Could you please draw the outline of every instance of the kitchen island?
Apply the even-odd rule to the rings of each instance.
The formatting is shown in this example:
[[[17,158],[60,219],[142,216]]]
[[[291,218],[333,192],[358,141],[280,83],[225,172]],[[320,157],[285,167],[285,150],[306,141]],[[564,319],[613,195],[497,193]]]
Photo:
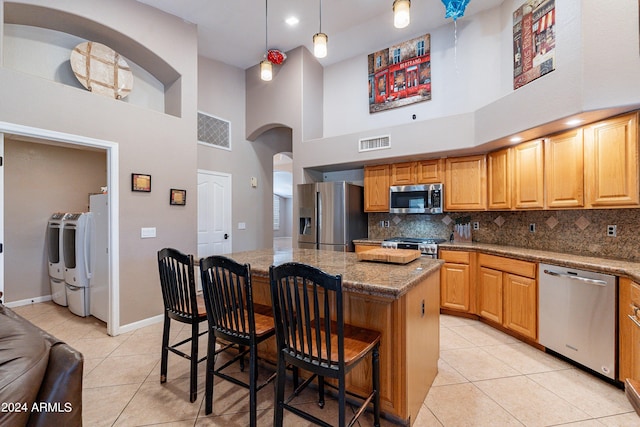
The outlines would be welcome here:
[[[382,335],[380,349],[381,411],[386,418],[407,425],[413,423],[436,375],[439,350],[440,267],[443,261],[422,257],[403,265],[358,261],[355,253],[350,253],[302,249],[279,251],[269,249],[234,253],[226,255],[241,263],[251,264],[252,282],[255,302],[271,305],[268,275],[270,266],[292,261],[312,265],[331,274],[341,274],[343,279],[345,321],[354,325],[380,331]],[[370,389],[371,381],[370,363],[365,362],[353,370],[348,376],[348,390],[364,395]],[[275,361],[275,342],[271,340],[262,344],[260,350],[262,356]]]

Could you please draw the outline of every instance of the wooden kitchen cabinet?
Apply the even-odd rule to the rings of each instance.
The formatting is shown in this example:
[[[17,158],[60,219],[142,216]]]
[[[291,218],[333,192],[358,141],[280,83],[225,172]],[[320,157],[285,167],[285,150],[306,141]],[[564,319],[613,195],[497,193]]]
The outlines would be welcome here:
[[[416,183],[419,184],[443,183],[444,179],[445,164],[444,159],[432,159],[430,160],[424,160],[416,162]]]
[[[444,180],[444,159],[430,159],[420,161],[391,164],[391,172],[390,185],[410,185],[421,184],[442,183]]]
[[[511,156],[512,150],[508,148],[489,153],[487,156],[487,175],[488,197],[488,209],[503,210],[511,209],[512,205],[511,187],[512,187],[511,171],[512,167],[511,165],[512,161]]]
[[[478,274],[478,314],[482,317],[499,324],[503,324],[503,272],[485,267],[480,267]]]
[[[546,208],[575,208],[584,206],[584,170],[583,129],[579,128],[547,138],[545,142],[545,161],[546,197]]]
[[[477,262],[479,267],[477,290],[478,288],[478,313],[481,317],[496,323],[525,337],[533,340],[537,340],[537,267],[535,263],[487,254],[479,254]]]
[[[474,312],[473,296],[471,274],[475,258],[475,253],[459,251],[440,250],[440,256],[445,262],[441,269],[441,290],[440,295],[441,299],[440,306],[444,308],[462,312]]]
[[[544,165],[543,140],[537,140],[520,144],[513,147],[513,207],[517,209],[540,209],[544,208]]]
[[[531,339],[537,340],[537,283],[536,278],[524,277],[508,273],[504,274],[503,324],[505,327]]]
[[[618,303],[619,323],[619,380],[624,382],[628,378],[635,380],[640,380],[640,325],[635,323],[634,319],[640,323],[640,284],[637,283],[627,278],[619,278],[619,299]]]
[[[487,191],[486,186],[486,155],[471,156],[452,158],[447,158],[445,169],[446,173],[445,186],[445,210],[450,211],[462,211],[485,210],[487,205],[486,200]]]
[[[412,185],[416,183],[416,178],[417,162],[405,162],[403,163],[391,164],[391,174],[390,185],[394,186],[397,185]]]
[[[365,212],[389,212],[389,169],[389,165],[385,164],[386,165],[365,166],[364,171],[364,208]]]
[[[638,145],[638,125],[637,112],[632,113],[599,122],[584,129],[585,161],[586,205],[590,207],[608,207],[639,206]]]

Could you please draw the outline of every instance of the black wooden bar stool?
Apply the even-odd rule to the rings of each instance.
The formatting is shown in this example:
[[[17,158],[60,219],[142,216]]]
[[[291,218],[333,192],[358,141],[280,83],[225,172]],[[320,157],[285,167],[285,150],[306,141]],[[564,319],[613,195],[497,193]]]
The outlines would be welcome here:
[[[198,358],[198,337],[208,332],[206,330],[199,334],[199,324],[206,320],[206,313],[203,299],[201,295],[197,295],[194,277],[194,263],[193,256],[184,254],[174,248],[164,248],[158,252],[158,266],[164,306],[164,321],[161,358],[161,383],[165,383],[167,379],[168,351],[190,360],[190,402],[194,402],[197,397],[197,364],[207,357]],[[169,344],[171,320],[191,324],[191,333],[190,337],[174,344]],[[189,342],[191,346],[188,354],[176,348]]]
[[[379,354],[380,332],[344,324],[342,284],[341,275],[332,276],[314,267],[299,263],[287,263],[270,267],[270,284],[278,350],[278,375],[276,385],[276,404],[274,416],[274,426],[282,426],[285,409],[313,423],[327,427],[334,426],[335,422],[329,423],[301,410],[289,403],[318,376],[321,399],[325,384],[338,390],[339,415],[337,425],[341,427],[353,425],[369,404],[373,402],[374,426],[380,426],[379,401]],[[346,375],[366,357],[370,352],[372,356],[372,392],[367,396],[358,396],[346,390]],[[313,373],[285,400],[284,395],[286,366],[290,365]],[[346,419],[346,394],[360,398],[364,401],[347,425]],[[337,387],[324,381],[324,377],[337,380]]]
[[[213,407],[214,375],[250,390],[250,426],[255,427],[257,423],[257,392],[275,378],[275,373],[258,385],[258,364],[257,345],[275,334],[273,313],[270,307],[253,303],[250,266],[246,264],[242,265],[233,260],[223,256],[212,256],[200,261],[201,279],[209,327],[208,355],[206,376],[205,409],[206,414],[211,414]],[[239,361],[241,369],[244,370],[244,358],[249,353],[249,383],[223,372],[226,368]],[[215,366],[217,355],[228,351],[232,354],[231,359],[216,368]],[[216,350],[217,339],[223,340],[221,348]]]

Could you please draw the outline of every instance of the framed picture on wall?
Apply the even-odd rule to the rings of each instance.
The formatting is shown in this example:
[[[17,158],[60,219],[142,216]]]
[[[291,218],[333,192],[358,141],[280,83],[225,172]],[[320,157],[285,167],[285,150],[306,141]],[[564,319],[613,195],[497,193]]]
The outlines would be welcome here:
[[[171,189],[170,192],[170,205],[185,205],[186,203],[186,190],[176,189]]]
[[[151,192],[151,175],[146,174],[132,173],[131,186],[131,191],[142,192]]]

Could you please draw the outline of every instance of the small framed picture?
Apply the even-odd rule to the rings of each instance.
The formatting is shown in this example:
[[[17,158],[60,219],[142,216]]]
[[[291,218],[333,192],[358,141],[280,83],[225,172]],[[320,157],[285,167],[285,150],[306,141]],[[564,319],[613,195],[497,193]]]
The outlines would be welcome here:
[[[132,173],[131,184],[131,190],[139,192],[151,192],[151,175],[146,174]]]
[[[176,189],[171,189],[170,192],[170,205],[185,205],[186,203],[186,190]]]

